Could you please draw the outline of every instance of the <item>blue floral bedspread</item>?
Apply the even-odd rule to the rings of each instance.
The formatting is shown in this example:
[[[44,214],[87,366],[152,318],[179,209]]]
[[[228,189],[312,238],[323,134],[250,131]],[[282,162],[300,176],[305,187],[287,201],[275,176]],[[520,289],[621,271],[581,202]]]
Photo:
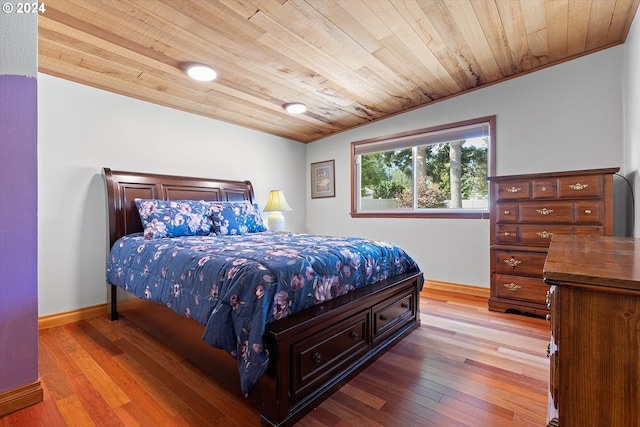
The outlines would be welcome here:
[[[396,275],[420,271],[413,259],[400,248],[389,243],[349,237],[334,237],[300,234],[263,232],[234,236],[194,236],[146,240],[141,233],[123,237],[116,242],[111,250],[107,267],[107,281],[122,288],[135,295],[164,305],[205,325],[203,339],[212,346],[224,349],[237,359],[243,393],[247,395],[267,368],[269,355],[262,342],[266,324],[351,291]]]

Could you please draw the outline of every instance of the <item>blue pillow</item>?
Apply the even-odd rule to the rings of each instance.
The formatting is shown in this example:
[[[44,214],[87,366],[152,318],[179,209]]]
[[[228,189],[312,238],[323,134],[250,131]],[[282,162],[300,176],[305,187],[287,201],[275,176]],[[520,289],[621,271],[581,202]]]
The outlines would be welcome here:
[[[216,235],[240,235],[249,233],[262,232],[267,230],[264,224],[257,204],[252,204],[247,201],[242,202],[211,202],[213,226]]]
[[[211,204],[205,201],[187,200],[174,200],[140,199],[136,198],[135,201],[144,229],[144,236],[149,239],[169,237],[174,237],[200,235],[208,235],[212,232]]]

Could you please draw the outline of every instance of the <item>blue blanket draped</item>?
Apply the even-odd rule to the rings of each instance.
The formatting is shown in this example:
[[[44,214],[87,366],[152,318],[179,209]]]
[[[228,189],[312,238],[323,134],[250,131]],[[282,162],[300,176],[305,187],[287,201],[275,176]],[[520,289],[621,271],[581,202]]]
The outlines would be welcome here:
[[[119,239],[111,250],[107,267],[107,281],[139,297],[162,304],[183,315],[192,318],[205,326],[203,338],[208,344],[225,350],[237,359],[243,393],[247,395],[267,368],[269,355],[262,342],[266,324],[364,286],[401,274],[420,271],[415,261],[399,247],[385,242],[349,237],[335,237],[299,234],[263,232],[236,236],[193,236],[150,240],[137,233]]]

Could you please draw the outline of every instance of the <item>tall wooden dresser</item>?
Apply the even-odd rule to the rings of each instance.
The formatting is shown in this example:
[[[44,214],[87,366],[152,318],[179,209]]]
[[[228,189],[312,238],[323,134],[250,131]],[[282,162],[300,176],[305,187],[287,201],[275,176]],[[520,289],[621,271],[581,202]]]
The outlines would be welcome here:
[[[548,353],[550,357],[550,385],[549,426],[614,427],[640,427],[640,239],[617,237],[585,236],[553,236],[544,270],[545,281],[550,287],[550,303],[551,340]]]
[[[491,274],[489,309],[496,311],[513,310],[541,315],[547,314],[546,293],[548,288],[543,282],[542,271],[551,237],[558,234],[578,235],[613,235],[613,175],[619,168],[609,168],[548,173],[489,177],[491,208],[490,218],[491,234],[490,264]]]

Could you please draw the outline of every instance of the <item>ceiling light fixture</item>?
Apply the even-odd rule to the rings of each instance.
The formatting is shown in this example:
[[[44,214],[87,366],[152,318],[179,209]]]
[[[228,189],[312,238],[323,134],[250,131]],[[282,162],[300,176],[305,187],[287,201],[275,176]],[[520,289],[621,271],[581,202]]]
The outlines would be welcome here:
[[[214,80],[217,76],[217,72],[210,67],[206,65],[197,63],[191,63],[186,66],[185,69],[188,75],[193,79],[199,81],[210,81]]]
[[[296,102],[292,103],[288,103],[283,106],[286,111],[291,114],[299,114],[304,113],[307,109],[306,105],[302,103]]]

